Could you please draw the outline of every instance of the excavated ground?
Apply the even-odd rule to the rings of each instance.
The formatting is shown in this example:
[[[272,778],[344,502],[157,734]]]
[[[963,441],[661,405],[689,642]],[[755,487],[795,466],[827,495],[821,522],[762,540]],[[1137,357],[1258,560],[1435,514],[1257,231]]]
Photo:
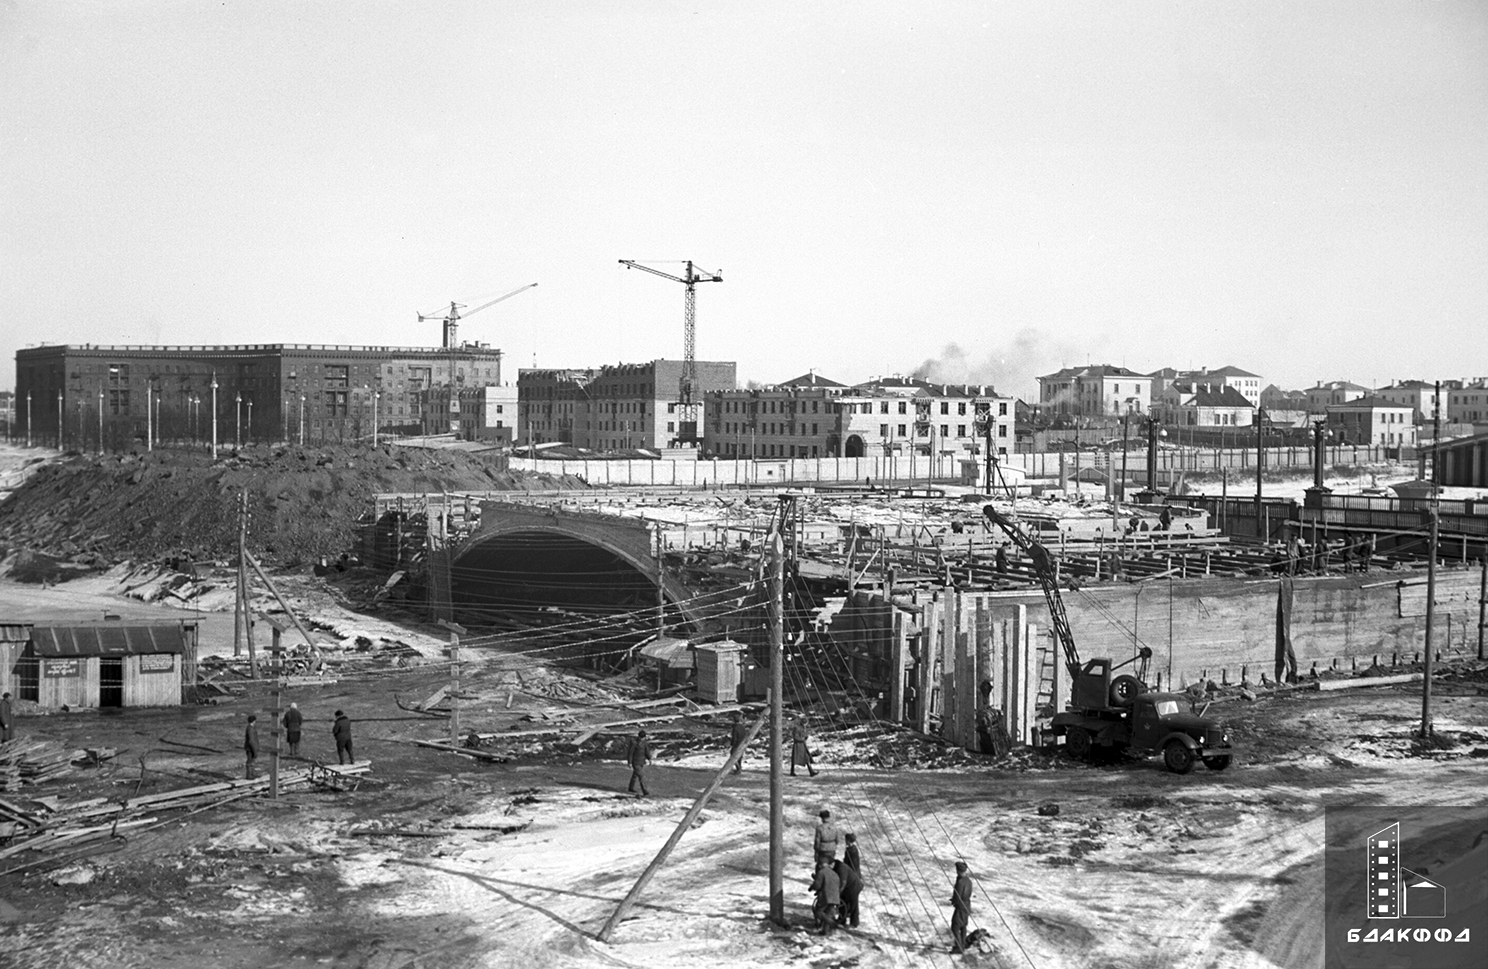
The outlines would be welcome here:
[[[70,453],[25,469],[28,473],[0,507],[0,560],[14,554],[10,574],[23,581],[50,581],[120,562],[172,556],[214,560],[236,554],[240,493],[247,490],[251,548],[288,567],[323,556],[334,557],[354,547],[357,520],[370,510],[374,493],[586,488],[578,479],[504,471],[479,454],[407,448],[256,446],[223,453],[215,462],[207,451],[161,450],[100,456]],[[18,466],[35,454],[10,446],[0,460]]]

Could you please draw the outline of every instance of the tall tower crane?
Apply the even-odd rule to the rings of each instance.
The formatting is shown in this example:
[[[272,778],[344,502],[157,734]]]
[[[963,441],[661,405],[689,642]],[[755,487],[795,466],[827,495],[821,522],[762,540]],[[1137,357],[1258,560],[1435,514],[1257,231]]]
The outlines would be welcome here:
[[[458,321],[538,285],[535,281],[470,310],[462,315],[460,311],[466,308],[464,304],[451,302],[447,313],[440,315],[433,313],[428,314],[418,313],[417,317],[419,322],[438,320],[443,323],[443,336],[442,349],[457,349],[456,341]]]
[[[714,273],[698,270],[690,259],[685,262],[685,274],[678,276],[641,264],[634,260],[620,259],[619,263],[629,268],[639,269],[685,285],[684,336],[684,355],[682,372],[679,382],[679,399],[678,442],[685,445],[698,441],[698,408],[701,403],[697,396],[695,341],[696,317],[696,284],[702,282],[723,282],[721,271]]]

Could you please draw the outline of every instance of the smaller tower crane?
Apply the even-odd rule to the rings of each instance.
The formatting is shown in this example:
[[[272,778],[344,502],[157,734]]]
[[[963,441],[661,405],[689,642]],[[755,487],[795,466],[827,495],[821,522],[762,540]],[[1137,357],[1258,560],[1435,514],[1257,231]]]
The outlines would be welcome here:
[[[714,273],[697,270],[692,260],[685,260],[685,275],[678,276],[644,265],[634,260],[620,259],[619,263],[629,268],[639,269],[685,285],[684,322],[684,353],[682,373],[679,382],[678,408],[679,413],[677,442],[684,445],[694,444],[698,439],[699,409],[701,402],[696,386],[695,332],[696,328],[696,284],[702,282],[723,282],[721,271]]]
[[[419,322],[438,320],[443,323],[443,336],[442,349],[457,349],[457,335],[458,321],[538,285],[535,281],[474,308],[462,314],[461,310],[465,309],[465,305],[454,302],[450,303],[448,312],[441,315],[434,313],[427,314],[419,313],[417,317]]]

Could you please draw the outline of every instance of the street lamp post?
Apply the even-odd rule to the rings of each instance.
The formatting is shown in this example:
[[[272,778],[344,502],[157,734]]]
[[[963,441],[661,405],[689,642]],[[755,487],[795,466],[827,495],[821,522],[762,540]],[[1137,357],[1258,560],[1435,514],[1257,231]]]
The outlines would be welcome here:
[[[235,392],[235,450],[240,449],[241,445],[242,417],[242,396],[241,392]]]
[[[372,395],[372,440],[373,448],[376,449],[378,445],[378,402],[380,398],[380,390],[373,390]]]
[[[99,438],[98,442],[100,455],[104,452],[104,404],[105,394],[101,385],[98,394],[98,426]]]
[[[1266,418],[1264,411],[1258,409],[1256,424],[1256,451],[1257,455],[1256,469],[1255,518],[1256,519],[1257,537],[1264,541],[1269,537],[1262,532],[1263,503],[1262,496],[1264,461],[1265,457],[1264,451],[1263,430]]]
[[[152,385],[147,380],[146,389],[147,444],[147,452],[153,451],[154,422]]]
[[[305,442],[305,408],[306,396],[302,392],[299,396],[299,410],[298,433],[299,443],[302,447]]]
[[[247,401],[247,412],[248,438],[250,444],[253,439],[253,418],[252,416],[253,402],[251,395]]]
[[[57,446],[59,451],[63,450],[64,442],[64,396],[63,391],[59,388],[57,396],[57,410],[58,414],[57,437]]]
[[[211,454],[214,461],[218,455],[218,397],[217,393],[219,385],[214,371],[212,375],[211,389],[212,393],[211,404]]]
[[[26,409],[26,442],[28,449],[32,444],[32,395],[29,390],[26,397],[27,404]]]

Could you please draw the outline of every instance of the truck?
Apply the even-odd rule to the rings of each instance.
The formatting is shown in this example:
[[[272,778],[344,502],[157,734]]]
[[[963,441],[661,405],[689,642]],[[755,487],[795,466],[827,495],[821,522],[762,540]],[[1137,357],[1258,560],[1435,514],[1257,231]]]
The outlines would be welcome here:
[[[1186,693],[1152,691],[1145,682],[1152,650],[1143,644],[1132,658],[1119,664],[1106,657],[1082,661],[1065,611],[1052,552],[989,503],[983,507],[984,518],[998,526],[1031,562],[1045,598],[1055,638],[1059,641],[1070,680],[1070,701],[1065,710],[1054,712],[1044,735],[1056,745],[1062,739],[1066,753],[1080,760],[1094,760],[1104,753],[1127,752],[1144,756],[1160,753],[1167,770],[1186,775],[1201,761],[1210,770],[1225,770],[1233,761],[1233,747],[1225,724],[1202,715],[1208,708],[1195,713]],[[1134,674],[1117,672],[1132,662],[1137,664]]]

